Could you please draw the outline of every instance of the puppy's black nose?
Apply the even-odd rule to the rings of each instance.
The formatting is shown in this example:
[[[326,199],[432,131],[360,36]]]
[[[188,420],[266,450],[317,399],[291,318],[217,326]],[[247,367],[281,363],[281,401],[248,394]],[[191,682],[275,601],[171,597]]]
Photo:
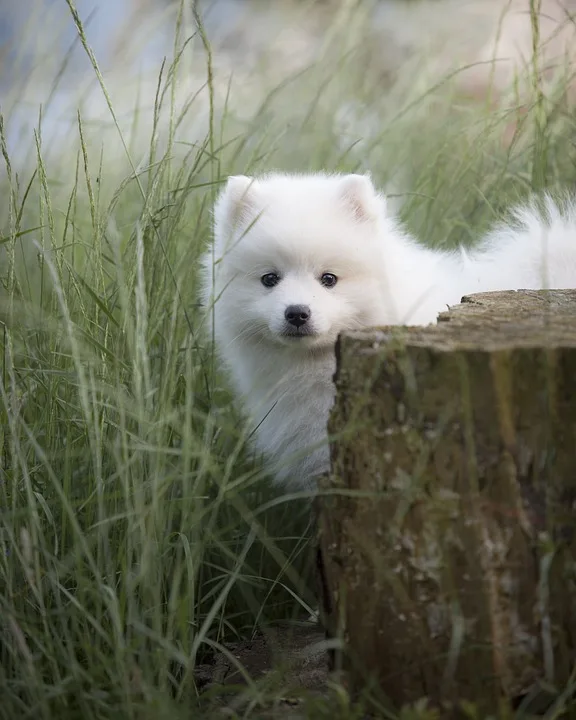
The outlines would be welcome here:
[[[285,313],[285,319],[292,325],[298,328],[306,324],[310,317],[311,313],[309,306],[303,305],[291,305],[286,308]]]

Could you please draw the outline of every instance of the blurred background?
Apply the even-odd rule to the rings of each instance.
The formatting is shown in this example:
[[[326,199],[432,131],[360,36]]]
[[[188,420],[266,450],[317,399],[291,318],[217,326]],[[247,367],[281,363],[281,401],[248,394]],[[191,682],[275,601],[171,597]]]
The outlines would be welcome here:
[[[531,6],[539,10],[538,74],[548,78],[571,61],[575,50],[572,0],[454,0],[206,0],[182,3],[178,0],[78,0],[75,4],[87,43],[93,52],[124,133],[146,146],[163,60],[165,80],[175,56],[179,58],[178,82],[171,85],[173,100],[181,110],[189,105],[178,123],[182,136],[193,142],[209,132],[204,120],[209,106],[240,121],[261,121],[260,105],[271,92],[290,99],[282,114],[316,101],[332,93],[326,135],[334,133],[341,149],[375,136],[385,125],[383,105],[397,109],[440,85],[457,91],[450,101],[455,107],[469,101],[496,107],[518,106],[527,99],[521,97],[533,83]],[[68,138],[79,108],[87,127],[96,121],[102,139],[112,116],[66,0],[0,0],[0,98],[8,147],[14,162],[35,154],[33,129],[41,126],[45,152],[51,153],[56,139]],[[210,43],[210,93],[206,93],[207,75],[205,44]],[[516,129],[514,117],[502,131],[506,141]],[[138,106],[140,141],[132,124]],[[283,83],[290,82],[293,89],[277,92]],[[512,100],[506,104],[503,97],[512,90]],[[161,142],[166,128],[157,127]],[[205,36],[200,39],[199,22]]]

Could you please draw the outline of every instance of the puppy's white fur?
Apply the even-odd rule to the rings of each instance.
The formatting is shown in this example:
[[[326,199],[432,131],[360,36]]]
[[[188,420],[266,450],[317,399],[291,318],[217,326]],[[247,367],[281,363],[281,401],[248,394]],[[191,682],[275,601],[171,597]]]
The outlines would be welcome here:
[[[231,177],[215,205],[214,244],[203,261],[203,297],[213,329],[218,352],[254,429],[255,446],[265,455],[276,481],[295,487],[313,487],[314,477],[330,467],[325,425],[333,401],[334,343],[342,330],[392,324],[421,325],[435,321],[437,313],[458,302],[465,293],[507,289],[576,286],[576,211],[573,205],[563,213],[550,199],[542,216],[534,206],[517,210],[514,224],[498,226],[474,254],[434,252],[416,243],[387,212],[385,199],[376,192],[369,177],[357,175],[271,175],[256,179],[241,176]],[[284,318],[287,307],[295,305],[308,307],[310,316],[304,327],[297,330]],[[265,287],[262,277],[274,272],[279,280],[275,287]],[[338,277],[334,287],[324,287],[322,277],[326,272]]]

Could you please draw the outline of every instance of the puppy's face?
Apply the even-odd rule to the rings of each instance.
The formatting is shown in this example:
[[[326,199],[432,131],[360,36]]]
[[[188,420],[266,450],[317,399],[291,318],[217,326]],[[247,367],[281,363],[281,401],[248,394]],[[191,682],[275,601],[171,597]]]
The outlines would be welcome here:
[[[227,328],[227,336],[254,342],[265,341],[300,349],[331,347],[341,331],[371,325],[380,301],[382,282],[379,219],[383,211],[383,199],[377,196],[369,179],[364,176],[350,175],[342,177],[310,176],[272,176],[257,181],[244,177],[231,177],[217,204],[215,214],[215,253],[216,257],[214,294],[216,322]]]

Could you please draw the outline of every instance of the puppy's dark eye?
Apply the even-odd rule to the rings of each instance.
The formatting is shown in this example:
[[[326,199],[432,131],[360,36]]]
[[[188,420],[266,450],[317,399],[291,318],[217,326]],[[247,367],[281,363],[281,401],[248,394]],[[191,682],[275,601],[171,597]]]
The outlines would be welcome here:
[[[261,283],[266,287],[271,288],[275,286],[280,282],[280,278],[278,274],[274,273],[266,273],[261,278]]]
[[[335,286],[338,280],[337,276],[331,273],[325,273],[321,276],[320,281],[323,286],[327,288],[331,288]]]

